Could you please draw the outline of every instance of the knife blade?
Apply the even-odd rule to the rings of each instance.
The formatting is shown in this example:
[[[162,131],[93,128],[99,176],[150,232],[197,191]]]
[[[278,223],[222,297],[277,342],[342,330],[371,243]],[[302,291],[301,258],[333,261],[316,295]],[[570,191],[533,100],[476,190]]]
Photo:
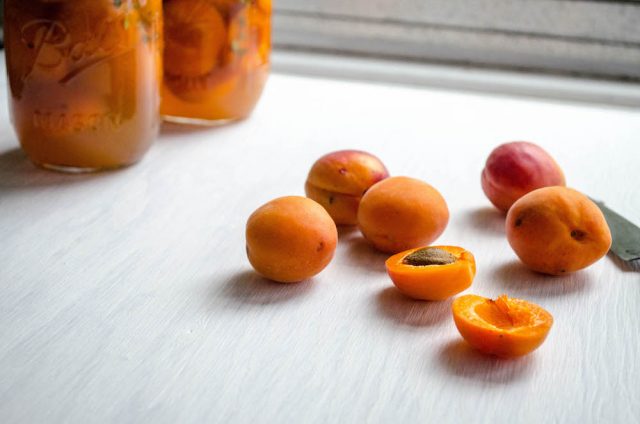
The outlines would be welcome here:
[[[611,231],[612,239],[611,251],[619,258],[633,266],[640,265],[640,227],[631,222],[606,206],[603,202],[594,200],[601,210]]]

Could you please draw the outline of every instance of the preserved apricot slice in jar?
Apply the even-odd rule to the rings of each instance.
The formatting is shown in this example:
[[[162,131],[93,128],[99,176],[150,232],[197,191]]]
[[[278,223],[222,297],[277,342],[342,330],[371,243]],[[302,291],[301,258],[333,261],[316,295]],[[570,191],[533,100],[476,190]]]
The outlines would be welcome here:
[[[267,14],[271,14],[272,8],[272,1],[270,0],[256,0],[257,5],[261,10],[263,12]]]
[[[241,9],[251,2],[250,0],[214,0],[216,6],[220,13],[224,18],[228,19],[236,13]]]
[[[192,77],[184,76],[176,76],[165,74],[164,79],[165,84],[171,91],[175,95],[181,99],[188,102],[200,102],[225,95],[232,91],[237,78],[232,69],[222,67],[215,69],[204,75]]]
[[[220,54],[226,42],[226,32],[224,20],[211,0],[171,0],[164,3],[164,9],[165,29],[164,27],[165,41],[164,59],[165,73],[170,75],[189,78],[202,76],[213,70],[219,64]]]

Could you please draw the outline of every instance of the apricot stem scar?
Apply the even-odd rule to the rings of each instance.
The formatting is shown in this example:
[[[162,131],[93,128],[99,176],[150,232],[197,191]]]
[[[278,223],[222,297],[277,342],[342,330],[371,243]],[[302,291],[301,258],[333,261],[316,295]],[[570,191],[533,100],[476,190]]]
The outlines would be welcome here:
[[[426,248],[420,249],[406,256],[402,261],[404,264],[416,266],[443,265],[451,264],[456,262],[456,257],[450,253],[444,250],[439,248],[428,247]]]
[[[570,234],[570,236],[576,240],[581,240],[585,237],[585,233],[583,231],[577,230],[572,230]]]

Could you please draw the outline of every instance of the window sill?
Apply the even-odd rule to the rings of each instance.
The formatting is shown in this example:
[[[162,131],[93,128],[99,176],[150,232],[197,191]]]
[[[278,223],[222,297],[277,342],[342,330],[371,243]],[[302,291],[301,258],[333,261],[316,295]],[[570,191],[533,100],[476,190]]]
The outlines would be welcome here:
[[[294,51],[278,48],[273,55],[273,69],[279,73],[350,80],[386,83],[426,87],[514,96],[523,96],[537,98],[635,108],[640,107],[640,84],[633,82],[624,82],[512,71],[495,70],[469,66],[457,66],[382,59],[367,57],[360,57],[304,51]]]

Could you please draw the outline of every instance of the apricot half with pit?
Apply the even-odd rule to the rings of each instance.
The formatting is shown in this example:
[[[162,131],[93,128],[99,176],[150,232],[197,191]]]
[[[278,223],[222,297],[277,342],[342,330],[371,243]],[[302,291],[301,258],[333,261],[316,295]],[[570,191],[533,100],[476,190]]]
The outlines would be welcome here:
[[[275,199],[258,208],[249,218],[246,225],[246,252],[249,260],[256,272],[267,278],[278,282],[289,283],[305,280],[321,272],[330,262],[334,254],[337,242],[337,229],[332,219],[322,206],[310,199],[298,196],[288,196]]]
[[[610,230],[601,211],[595,203],[582,193],[566,187],[545,187],[528,193],[513,204],[506,217],[506,232],[509,243],[521,261],[531,269],[543,273],[554,275],[562,275],[582,269],[597,261],[608,252],[612,241]]]
[[[391,177],[381,181],[370,188],[363,197],[359,206],[357,218],[359,227],[364,237],[377,249],[384,252],[395,253],[410,249],[415,247],[428,245],[440,236],[446,227],[449,217],[449,211],[445,200],[437,190],[427,183],[413,178],[399,176]]]
[[[492,151],[482,172],[481,181],[483,191],[491,202],[501,211],[506,212],[516,200],[533,190],[548,186],[565,186],[564,174],[556,162],[545,150],[533,143],[520,141],[507,143],[499,146]]]
[[[411,249],[392,256],[385,262],[387,272],[395,286],[405,295],[418,300],[444,300],[468,288],[473,281],[476,271],[475,259],[472,253],[460,247],[454,246],[430,246]]]
[[[328,212],[338,225],[355,225],[357,221],[357,213],[361,198],[372,185],[388,177],[389,173],[383,163],[375,156],[366,152],[354,150],[343,150],[327,154],[316,161],[309,172],[305,186],[305,191],[308,197],[320,203]]]

